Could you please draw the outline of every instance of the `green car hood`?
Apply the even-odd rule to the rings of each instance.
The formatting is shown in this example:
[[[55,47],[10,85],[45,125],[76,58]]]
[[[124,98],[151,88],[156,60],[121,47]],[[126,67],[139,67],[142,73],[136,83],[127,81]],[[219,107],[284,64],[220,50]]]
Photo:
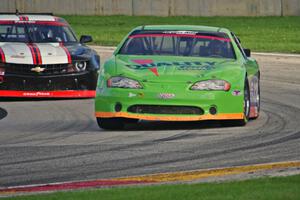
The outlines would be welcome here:
[[[233,59],[211,58],[190,57],[170,56],[143,56],[121,55],[116,55],[114,59],[115,59],[115,65],[114,76],[123,76],[136,79],[137,80],[142,80],[152,82],[193,82],[198,80],[213,79],[224,79],[240,75],[241,71],[241,65],[238,61]]]

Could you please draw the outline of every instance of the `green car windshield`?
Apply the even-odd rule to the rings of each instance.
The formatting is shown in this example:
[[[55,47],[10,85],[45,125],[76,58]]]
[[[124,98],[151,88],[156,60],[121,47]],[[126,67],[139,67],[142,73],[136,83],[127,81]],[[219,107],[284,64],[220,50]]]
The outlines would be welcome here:
[[[133,55],[150,55],[173,56],[203,57],[225,58],[232,59],[236,59],[233,49],[230,38],[228,38],[226,34],[222,33],[211,34],[194,32],[184,31],[171,31],[157,32],[145,31],[131,34],[123,45],[118,54]]]

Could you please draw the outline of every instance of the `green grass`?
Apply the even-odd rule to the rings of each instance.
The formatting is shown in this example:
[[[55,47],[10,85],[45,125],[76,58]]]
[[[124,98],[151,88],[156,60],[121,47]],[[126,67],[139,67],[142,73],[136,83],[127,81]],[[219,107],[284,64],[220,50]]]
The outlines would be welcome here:
[[[215,183],[193,184],[164,185],[154,186],[135,187],[115,188],[91,190],[87,190],[68,192],[62,192],[31,196],[23,196],[10,199],[18,200],[22,199],[27,200],[56,200],[60,199],[67,200],[94,200],[98,199],[105,200],[197,200],[195,199],[204,200],[283,200],[300,200],[300,175],[295,176],[271,178],[264,178],[251,180],[232,182]]]
[[[252,49],[253,51],[272,52],[277,52],[300,53],[300,17],[190,17],[186,16],[178,17],[128,16],[62,16],[71,24],[77,34],[77,35],[88,34],[93,36],[94,40],[94,44],[109,46],[116,46],[128,32],[135,27],[140,25],[175,24],[202,25],[222,27],[228,28],[237,34],[240,38],[244,47]]]

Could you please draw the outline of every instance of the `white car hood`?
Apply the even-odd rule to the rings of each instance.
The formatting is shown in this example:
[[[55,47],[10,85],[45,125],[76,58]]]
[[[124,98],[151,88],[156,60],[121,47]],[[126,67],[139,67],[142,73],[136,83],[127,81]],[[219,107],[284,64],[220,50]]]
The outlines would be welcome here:
[[[34,64],[38,65],[55,64],[62,64],[70,62],[70,53],[66,47],[59,43],[26,43],[6,42],[1,42],[0,45],[1,51],[5,59],[4,62],[8,63],[21,64]]]

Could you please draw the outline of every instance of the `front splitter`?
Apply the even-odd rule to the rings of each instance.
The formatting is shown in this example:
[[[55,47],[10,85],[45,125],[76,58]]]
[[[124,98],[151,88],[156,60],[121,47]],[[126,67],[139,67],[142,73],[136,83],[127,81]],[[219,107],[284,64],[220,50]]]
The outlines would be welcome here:
[[[165,121],[190,121],[211,120],[235,120],[244,119],[244,114],[242,113],[228,113],[212,115],[210,114],[201,115],[193,116],[168,116],[156,115],[138,114],[123,112],[95,112],[95,116],[98,117],[107,118],[120,117],[138,119],[145,120],[160,121],[158,120]]]

